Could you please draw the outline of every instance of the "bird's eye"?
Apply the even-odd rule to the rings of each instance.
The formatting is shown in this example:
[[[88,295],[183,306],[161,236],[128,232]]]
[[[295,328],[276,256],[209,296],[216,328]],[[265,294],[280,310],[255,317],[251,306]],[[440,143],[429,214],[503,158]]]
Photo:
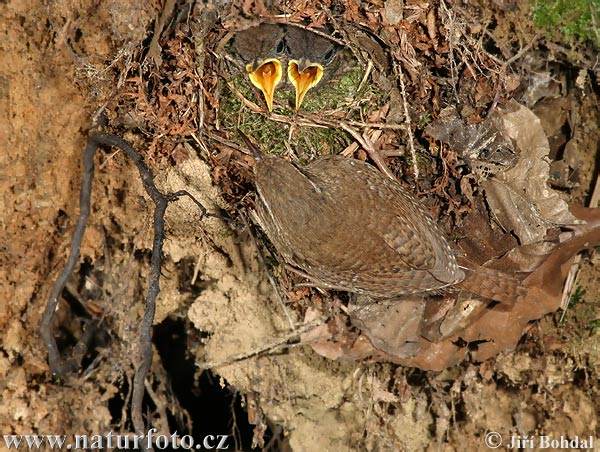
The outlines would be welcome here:
[[[331,61],[335,55],[336,51],[335,47],[332,47],[327,51],[323,57],[323,61],[327,64],[331,62]]]
[[[278,42],[276,50],[276,53],[281,54],[285,53],[286,49],[286,44],[284,40],[283,39]]]

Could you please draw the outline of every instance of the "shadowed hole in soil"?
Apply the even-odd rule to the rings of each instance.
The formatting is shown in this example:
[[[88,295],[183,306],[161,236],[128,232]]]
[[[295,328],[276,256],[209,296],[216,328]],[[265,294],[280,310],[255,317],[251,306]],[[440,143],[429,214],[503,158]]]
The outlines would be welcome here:
[[[85,257],[81,262],[78,269],[61,293],[64,314],[55,331],[57,344],[65,359],[71,358],[71,353],[81,340],[86,344],[86,351],[81,358],[81,368],[86,369],[98,355],[98,348],[105,348],[110,343],[110,333],[103,327],[98,328],[97,323],[100,319],[100,312],[94,313],[90,305],[94,306],[96,301],[102,298],[103,271],[101,266],[99,270],[89,257]]]
[[[428,383],[427,376],[427,372],[417,368],[411,368],[407,373],[406,377],[406,381],[409,386],[415,386],[420,387]]]
[[[111,425],[119,425],[122,420],[124,401],[129,389],[127,381],[126,382],[122,377],[118,382],[113,383],[118,387],[119,391],[116,395],[108,400],[108,406],[111,416]]]
[[[461,424],[469,420],[469,415],[464,401],[461,397],[461,399],[456,400],[453,406],[453,414],[451,420],[451,422],[455,425]]]
[[[230,435],[228,443],[230,448],[234,448],[235,443],[231,433],[236,430],[239,443],[236,445],[242,450],[249,450],[252,442],[254,425],[249,424],[246,410],[241,406],[240,395],[229,386],[223,388],[219,378],[209,371],[204,371],[196,381],[195,377],[196,371],[193,357],[187,353],[188,343],[188,337],[187,332],[190,327],[184,320],[168,318],[155,327],[153,340],[156,345],[165,369],[171,380],[172,388],[181,405],[189,414],[192,420],[193,432],[179,432],[180,435],[191,434],[196,442],[200,441],[207,435]],[[266,444],[270,441],[273,435],[272,430],[268,427],[264,437]]]
[[[198,274],[195,276],[196,259],[192,257],[187,257],[182,259],[177,265],[178,269],[177,273],[178,279],[178,287],[180,294],[185,295],[185,298],[193,301],[202,291],[207,285]],[[191,281],[195,281],[192,285]]]

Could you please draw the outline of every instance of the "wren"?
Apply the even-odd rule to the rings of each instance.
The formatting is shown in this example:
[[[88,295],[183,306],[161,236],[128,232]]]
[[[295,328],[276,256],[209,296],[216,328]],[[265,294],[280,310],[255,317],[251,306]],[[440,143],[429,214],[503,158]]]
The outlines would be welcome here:
[[[318,286],[363,294],[375,297],[390,297],[437,290],[460,283],[466,275],[457,264],[453,251],[442,232],[422,205],[396,181],[389,179],[368,163],[338,156],[324,157],[300,168],[279,157],[261,155],[255,166],[255,181],[257,190],[256,213],[257,221],[286,262],[302,271]]]

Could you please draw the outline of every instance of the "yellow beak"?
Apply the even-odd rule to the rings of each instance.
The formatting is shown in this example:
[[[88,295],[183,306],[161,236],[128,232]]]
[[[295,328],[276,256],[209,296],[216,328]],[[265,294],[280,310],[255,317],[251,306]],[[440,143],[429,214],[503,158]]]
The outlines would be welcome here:
[[[276,88],[282,77],[282,67],[280,61],[274,58],[264,60],[254,71],[253,65],[251,64],[247,65],[246,67],[251,83],[262,91],[266,101],[269,111],[272,111],[274,94]]]
[[[288,77],[290,81],[294,86],[296,90],[296,110],[299,109],[306,94],[309,90],[319,83],[324,73],[323,67],[317,63],[310,64],[300,72],[299,67],[299,63],[295,60],[290,60],[288,64]]]

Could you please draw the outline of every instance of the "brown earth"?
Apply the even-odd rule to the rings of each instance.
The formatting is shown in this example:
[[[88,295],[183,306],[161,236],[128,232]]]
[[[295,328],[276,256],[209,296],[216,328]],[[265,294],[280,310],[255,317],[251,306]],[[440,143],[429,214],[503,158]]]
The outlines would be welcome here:
[[[78,212],[81,157],[90,128],[105,115],[114,128],[145,154],[163,190],[189,189],[210,210],[232,211],[231,202],[244,199],[240,186],[215,185],[224,157],[190,140],[180,140],[171,128],[157,139],[148,110],[127,100],[143,71],[130,70],[151,35],[161,2],[12,0],[0,7],[0,182],[2,189],[0,268],[0,434],[104,434],[110,430],[124,434],[133,431],[129,416],[130,391],[137,358],[137,327],[142,314],[149,264],[152,212],[135,169],[119,152],[101,152],[96,161],[92,216],[83,240],[81,266],[60,302],[55,325],[59,344],[64,351],[75,343],[86,317],[103,318],[103,328],[84,363],[85,373],[64,381],[52,378],[38,327],[52,284],[65,262]],[[485,450],[486,432],[499,432],[507,442],[511,436],[594,437],[600,451],[598,321],[599,277],[597,256],[583,259],[578,284],[583,294],[567,309],[532,323],[516,348],[480,363],[466,361],[438,373],[389,364],[330,360],[315,353],[308,345],[288,344],[289,324],[248,234],[215,218],[201,219],[192,202],[183,200],[168,207],[164,266],[155,322],[155,360],[147,387],[152,390],[146,405],[147,421],[162,432],[192,433],[198,442],[205,433],[234,435],[239,448],[249,448],[254,427],[257,439],[266,428],[265,448],[272,450]],[[588,200],[598,171],[598,79],[589,69],[587,85],[569,97],[571,128],[577,128],[580,188],[565,191],[573,202],[582,205]],[[509,9],[497,16],[496,43],[510,43],[513,30],[531,28],[526,15]],[[347,17],[357,14],[374,21],[383,6],[371,1],[354,10],[344,1]],[[196,73],[207,103],[214,102],[216,81]],[[297,321],[304,304],[290,302],[286,308]],[[548,58],[535,48],[528,54],[529,62]],[[217,12],[229,18],[240,13],[233,6]],[[245,2],[246,13],[257,11],[262,3]],[[233,362],[230,357],[251,351],[251,357]],[[472,14],[487,19],[476,4]],[[582,66],[564,64],[565,72]],[[430,8],[424,4],[414,4],[414,10]],[[275,275],[289,283],[281,269]],[[388,21],[395,9],[387,5]],[[212,367],[210,375],[199,367]]]

